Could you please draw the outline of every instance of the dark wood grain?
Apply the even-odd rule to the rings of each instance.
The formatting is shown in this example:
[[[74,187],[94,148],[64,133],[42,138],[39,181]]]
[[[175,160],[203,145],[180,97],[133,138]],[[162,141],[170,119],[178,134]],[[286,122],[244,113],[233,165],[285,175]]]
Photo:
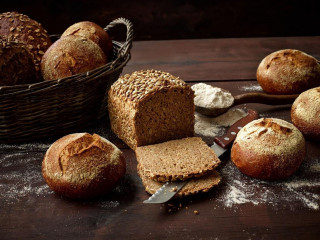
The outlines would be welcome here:
[[[146,69],[151,68],[169,72],[180,77],[186,81],[210,81],[241,80],[256,79],[256,71],[259,64],[264,57],[275,51],[288,48],[301,50],[320,59],[320,37],[291,37],[289,38],[248,38],[226,39],[181,40],[175,41],[148,41],[134,42],[132,52],[132,59],[124,70],[124,73],[130,73],[138,69]]]
[[[319,170],[320,146],[317,142],[307,142],[307,156],[299,170],[287,181],[272,183],[257,181],[245,176],[239,172],[230,160],[229,150],[221,157],[222,163],[218,170],[223,177],[220,185],[208,193],[182,199],[173,200],[170,204],[153,205],[141,203],[150,196],[145,191],[136,170],[137,163],[134,152],[129,148],[111,132],[107,119],[102,119],[89,128],[81,129],[91,133],[95,132],[105,137],[117,145],[124,152],[127,163],[127,172],[118,186],[106,196],[98,199],[73,201],[58,196],[50,190],[43,180],[41,174],[41,163],[45,152],[55,138],[15,145],[0,144],[0,239],[7,239],[318,239],[320,234],[320,199],[320,179]],[[227,89],[234,95],[261,90],[254,78],[254,64],[269,51],[284,47],[285,42],[295,44],[296,48],[305,48],[315,55],[320,55],[318,43],[319,37],[309,37],[305,38],[239,39],[221,40],[204,40],[152,42],[135,42],[130,63],[125,72],[147,68],[162,66],[166,55],[168,68],[162,69],[184,77],[192,84],[205,80],[209,84]],[[245,109],[253,108],[258,111],[261,117],[275,117],[290,121],[290,105],[271,106],[262,104],[252,103],[236,106]],[[240,203],[232,202],[230,191],[233,187],[237,188],[248,201]],[[292,188],[285,184],[297,183],[302,180],[306,185],[299,188]],[[198,68],[197,61],[201,61],[210,62],[207,68]],[[229,67],[239,63],[238,74]],[[156,47],[159,60],[149,51]],[[202,137],[210,145],[214,138]],[[192,45],[201,46],[201,51],[193,50]],[[216,63],[222,67],[212,72]],[[185,54],[190,60],[189,64],[185,64]],[[246,61],[251,64],[245,69]],[[198,69],[197,73],[191,70]],[[200,214],[195,214],[196,209]],[[215,47],[211,47],[214,41]],[[208,54],[207,49],[211,49]]]

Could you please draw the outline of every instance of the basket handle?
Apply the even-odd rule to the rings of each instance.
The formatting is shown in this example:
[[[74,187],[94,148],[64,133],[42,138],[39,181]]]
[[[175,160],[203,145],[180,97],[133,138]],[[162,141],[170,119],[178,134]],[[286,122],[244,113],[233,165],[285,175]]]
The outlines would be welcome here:
[[[130,51],[132,47],[133,35],[133,27],[132,22],[125,18],[118,18],[114,20],[105,27],[104,30],[108,32],[109,29],[115,26],[120,24],[124,24],[126,26],[127,30],[127,35],[125,43],[122,46],[119,50],[121,58],[129,54]]]

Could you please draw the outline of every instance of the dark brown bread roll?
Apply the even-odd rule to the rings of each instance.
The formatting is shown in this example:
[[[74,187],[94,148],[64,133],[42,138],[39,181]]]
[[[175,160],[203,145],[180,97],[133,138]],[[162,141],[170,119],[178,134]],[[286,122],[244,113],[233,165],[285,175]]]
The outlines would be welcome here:
[[[273,94],[295,94],[300,93],[306,90],[320,85],[320,62],[313,57],[305,53],[298,50],[288,49],[273,52],[264,58],[261,62],[257,70],[257,81],[265,92]]]
[[[76,133],[65,136],[53,143],[51,147],[47,150],[42,163],[42,173],[44,179],[51,189],[60,195],[71,198],[92,198],[104,195],[114,188],[120,179],[125,174],[126,168],[126,163],[122,152],[110,142],[96,134],[92,135],[85,133]]]
[[[94,42],[99,45],[104,52],[106,56],[110,59],[112,52],[112,41],[107,32],[101,27],[95,23],[87,21],[82,21],[84,22],[75,23],[65,30],[61,37],[72,35],[82,36],[83,37],[88,38]]]
[[[320,86],[306,91],[300,94],[293,104],[291,110],[291,119],[294,125],[303,133],[305,137],[315,140],[320,140]]]
[[[14,38],[26,44],[34,58],[35,65],[36,69],[40,73],[40,65],[41,59],[46,50],[49,48],[52,43],[48,35],[46,30],[41,26],[41,24],[25,15],[20,13],[14,12],[8,12],[0,14],[0,35],[4,35],[10,38]]]
[[[305,141],[301,132],[292,124],[280,119],[272,118],[262,118],[251,122],[245,126],[239,131],[231,150],[231,159],[241,172],[251,177],[263,180],[278,180],[287,178],[293,174],[299,167],[305,157],[306,151]]]
[[[11,41],[4,37],[0,37],[0,86],[10,86],[20,84],[32,83],[36,81],[36,72],[34,63],[32,55],[23,43],[19,43],[17,40]]]
[[[106,64],[106,57],[104,53],[100,47],[95,43],[89,39],[83,37],[71,35],[61,38],[54,43],[45,53],[41,62],[41,69],[44,80],[52,80],[72,76],[72,75],[92,70]]]

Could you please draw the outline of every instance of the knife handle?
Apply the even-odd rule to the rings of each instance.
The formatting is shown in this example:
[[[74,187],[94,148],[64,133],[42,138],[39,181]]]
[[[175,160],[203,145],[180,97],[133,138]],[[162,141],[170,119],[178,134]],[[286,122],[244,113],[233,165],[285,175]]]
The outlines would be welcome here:
[[[227,149],[232,143],[235,139],[240,129],[250,122],[258,118],[259,116],[258,112],[254,110],[250,109],[249,108],[247,116],[244,117],[239,120],[235,123],[228,129],[227,133],[222,136],[216,137],[214,138],[214,142],[224,149]]]

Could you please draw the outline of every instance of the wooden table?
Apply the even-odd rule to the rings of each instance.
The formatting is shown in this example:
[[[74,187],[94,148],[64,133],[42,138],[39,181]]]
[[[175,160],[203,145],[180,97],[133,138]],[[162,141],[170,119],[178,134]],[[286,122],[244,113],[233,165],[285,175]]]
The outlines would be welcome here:
[[[41,164],[44,153],[55,139],[45,139],[41,141],[15,145],[0,144],[0,239],[7,239],[147,239],[319,239],[320,233],[320,166],[320,144],[315,142],[307,142],[307,158],[295,175],[287,181],[272,183],[257,181],[243,175],[231,164],[229,151],[221,158],[222,164],[219,170],[223,178],[222,183],[209,193],[174,201],[169,204],[146,205],[141,202],[148,197],[137,174],[135,154],[110,132],[107,120],[96,122],[91,128],[82,131],[96,132],[109,139],[122,149],[127,159],[127,172],[120,185],[104,198],[87,201],[72,201],[59,197],[48,188],[41,176]],[[136,70],[153,68],[169,72],[180,77],[189,83],[204,82],[224,88],[235,94],[253,91],[261,91],[255,79],[256,68],[263,57],[276,50],[287,48],[295,48],[306,52],[320,59],[320,37],[290,37],[284,38],[217,39],[135,42],[132,51],[132,59],[124,70],[125,74]],[[270,106],[258,104],[246,104],[240,108],[255,108],[262,117],[276,117],[290,121],[290,105],[278,106]],[[209,138],[204,138],[209,145],[213,141]]]

